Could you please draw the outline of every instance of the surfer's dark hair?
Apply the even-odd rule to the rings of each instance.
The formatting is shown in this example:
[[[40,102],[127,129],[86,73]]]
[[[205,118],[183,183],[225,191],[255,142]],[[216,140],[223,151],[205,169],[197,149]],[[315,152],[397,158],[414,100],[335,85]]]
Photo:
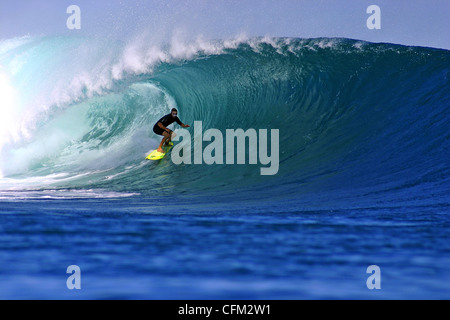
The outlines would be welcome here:
[[[171,113],[173,112],[177,112],[179,111],[175,108],[172,108]]]

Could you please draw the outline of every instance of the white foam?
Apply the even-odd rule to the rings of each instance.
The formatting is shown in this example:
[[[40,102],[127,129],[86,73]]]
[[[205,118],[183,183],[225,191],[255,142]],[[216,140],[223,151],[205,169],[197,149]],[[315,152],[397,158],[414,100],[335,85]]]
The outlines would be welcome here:
[[[75,199],[103,199],[122,198],[126,198],[140,195],[140,193],[120,192],[111,191],[99,189],[51,189],[49,190],[35,190],[5,191],[0,191],[0,200],[14,200],[12,201],[20,200],[49,199],[60,200]]]

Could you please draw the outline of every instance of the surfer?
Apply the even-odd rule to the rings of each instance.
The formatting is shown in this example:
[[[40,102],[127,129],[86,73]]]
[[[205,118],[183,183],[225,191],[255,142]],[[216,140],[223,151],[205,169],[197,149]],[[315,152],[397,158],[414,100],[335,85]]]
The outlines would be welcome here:
[[[176,122],[181,126],[184,128],[187,128],[191,126],[182,123],[178,117],[178,112],[176,108],[173,108],[170,114],[168,114],[163,117],[154,125],[153,130],[157,135],[162,135],[163,137],[158,149],[156,150],[161,153],[165,152],[161,149],[164,144],[168,145],[171,141],[172,135],[172,130],[171,130],[166,127],[175,122]]]

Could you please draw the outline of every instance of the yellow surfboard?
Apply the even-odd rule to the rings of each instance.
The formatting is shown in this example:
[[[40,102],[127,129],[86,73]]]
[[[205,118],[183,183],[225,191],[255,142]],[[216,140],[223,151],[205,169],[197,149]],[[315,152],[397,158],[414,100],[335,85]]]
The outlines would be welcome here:
[[[173,144],[171,141],[168,146],[164,146],[162,147],[164,152],[163,153],[159,152],[156,150],[152,151],[147,157],[146,160],[159,160],[164,158],[165,156],[173,146]]]

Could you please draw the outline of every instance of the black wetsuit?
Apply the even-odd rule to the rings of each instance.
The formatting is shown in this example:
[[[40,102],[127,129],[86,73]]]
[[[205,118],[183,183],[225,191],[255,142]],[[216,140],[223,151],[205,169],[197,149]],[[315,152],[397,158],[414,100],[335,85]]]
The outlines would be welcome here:
[[[154,133],[158,134],[159,135],[163,135],[164,130],[163,129],[159,127],[158,123],[162,122],[161,123],[166,127],[170,125],[176,121],[181,127],[182,123],[177,117],[174,118],[171,114],[167,114],[159,120],[158,121],[154,126],[153,129]]]

